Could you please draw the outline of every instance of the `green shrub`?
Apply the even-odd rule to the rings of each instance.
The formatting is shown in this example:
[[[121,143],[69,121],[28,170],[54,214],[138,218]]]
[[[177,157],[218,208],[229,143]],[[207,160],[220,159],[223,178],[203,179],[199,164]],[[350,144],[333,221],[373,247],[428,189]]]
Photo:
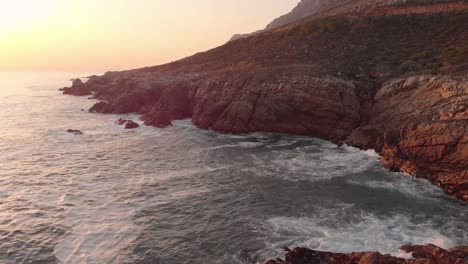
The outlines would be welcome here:
[[[413,61],[417,61],[430,58],[434,56],[435,54],[435,52],[431,50],[432,51],[425,50],[427,51],[422,51],[414,53],[415,54],[410,55],[409,59]]]
[[[448,48],[443,51],[442,53],[442,57],[443,59],[451,64],[457,64],[465,62],[467,58],[466,53],[466,49],[463,47],[451,47],[453,48]]]

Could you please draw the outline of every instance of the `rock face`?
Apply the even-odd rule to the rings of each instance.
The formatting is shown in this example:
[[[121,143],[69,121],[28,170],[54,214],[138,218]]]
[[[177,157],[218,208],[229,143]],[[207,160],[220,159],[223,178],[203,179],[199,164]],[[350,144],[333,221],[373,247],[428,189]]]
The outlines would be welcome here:
[[[410,260],[387,255],[383,255],[377,252],[363,252],[346,254],[326,252],[311,250],[304,248],[297,248],[287,253],[285,257],[285,260],[279,259],[267,261],[265,264],[355,264],[415,264],[430,263],[463,264],[468,262],[468,247],[460,247],[449,250],[448,251],[431,244],[422,246],[410,245],[404,245],[401,249],[412,254],[415,259],[410,259]]]
[[[198,127],[228,133],[246,133],[256,131],[274,132],[313,136],[366,149],[374,149],[382,155],[382,163],[391,170],[400,171],[429,180],[454,196],[464,200],[468,200],[468,151],[467,147],[468,93],[468,41],[468,13],[442,9],[441,13],[393,15],[368,15],[367,10],[359,16],[338,16],[309,19],[256,36],[231,42],[214,49],[170,64],[121,72],[109,72],[102,76],[93,76],[85,83],[76,81],[71,88],[64,88],[64,93],[77,95],[89,93],[101,101],[89,110],[98,113],[139,113],[146,125],[161,127],[170,126],[173,120],[191,118]],[[345,2],[360,10],[370,1],[352,0]]]
[[[404,172],[418,177],[427,178],[433,183],[441,187],[450,194],[464,200],[468,200],[468,133],[467,129],[468,121],[468,78],[443,76],[420,75],[406,78],[398,78],[385,82],[375,96],[369,123],[363,128],[356,129],[347,139],[346,143],[366,149],[373,148],[382,154],[382,163],[391,170]]]
[[[195,124],[202,128],[231,133],[245,133],[255,131],[267,131],[315,136],[338,141],[350,133],[360,122],[360,106],[355,85],[340,79],[331,77],[317,78],[311,78],[307,76],[283,77],[275,82],[258,82],[253,80],[247,81],[216,83],[209,83],[198,88],[194,98],[195,102],[192,117]],[[212,86],[222,86],[224,89],[213,89]]]

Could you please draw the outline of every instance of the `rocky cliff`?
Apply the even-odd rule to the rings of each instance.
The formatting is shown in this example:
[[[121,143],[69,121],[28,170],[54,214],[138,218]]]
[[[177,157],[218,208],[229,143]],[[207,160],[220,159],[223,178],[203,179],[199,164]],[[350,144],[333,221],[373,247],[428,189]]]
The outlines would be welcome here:
[[[438,7],[437,12],[409,12],[408,5],[392,6],[393,10],[406,10],[404,14],[379,12],[378,6],[362,11],[363,1],[355,0],[346,2],[360,8],[343,14],[328,16],[322,14],[247,38],[233,41],[214,49],[170,64],[122,72],[109,72],[102,76],[93,76],[86,83],[76,80],[72,87],[63,89],[65,94],[92,95],[101,101],[89,111],[103,113],[140,113],[146,124],[161,127],[169,126],[172,120],[190,118],[198,127],[228,133],[243,133],[262,131],[314,136],[367,149],[374,149],[382,155],[382,163],[390,169],[424,178],[441,187],[448,193],[461,199],[468,200],[468,150],[467,146],[468,64],[467,54],[468,48],[468,3],[457,1],[457,9]]]

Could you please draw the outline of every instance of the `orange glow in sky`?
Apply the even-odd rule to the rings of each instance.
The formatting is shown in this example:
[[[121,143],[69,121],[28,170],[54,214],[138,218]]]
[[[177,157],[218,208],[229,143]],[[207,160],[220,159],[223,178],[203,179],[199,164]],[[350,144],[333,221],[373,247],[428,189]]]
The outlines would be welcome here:
[[[58,71],[81,70],[85,71],[118,70],[155,65],[171,61],[218,46],[226,42],[233,34],[251,32],[262,28],[273,19],[289,11],[297,4],[298,0],[122,0],[0,0],[0,71]]]

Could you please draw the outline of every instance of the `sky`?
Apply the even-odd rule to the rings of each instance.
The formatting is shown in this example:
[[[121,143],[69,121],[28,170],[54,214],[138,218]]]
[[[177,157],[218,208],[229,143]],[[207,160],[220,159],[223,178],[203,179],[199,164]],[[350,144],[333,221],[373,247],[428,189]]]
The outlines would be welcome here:
[[[300,0],[0,0],[0,71],[96,71],[121,70],[156,65],[176,60],[224,44],[234,33],[245,33],[264,28],[271,20],[290,11]]]

